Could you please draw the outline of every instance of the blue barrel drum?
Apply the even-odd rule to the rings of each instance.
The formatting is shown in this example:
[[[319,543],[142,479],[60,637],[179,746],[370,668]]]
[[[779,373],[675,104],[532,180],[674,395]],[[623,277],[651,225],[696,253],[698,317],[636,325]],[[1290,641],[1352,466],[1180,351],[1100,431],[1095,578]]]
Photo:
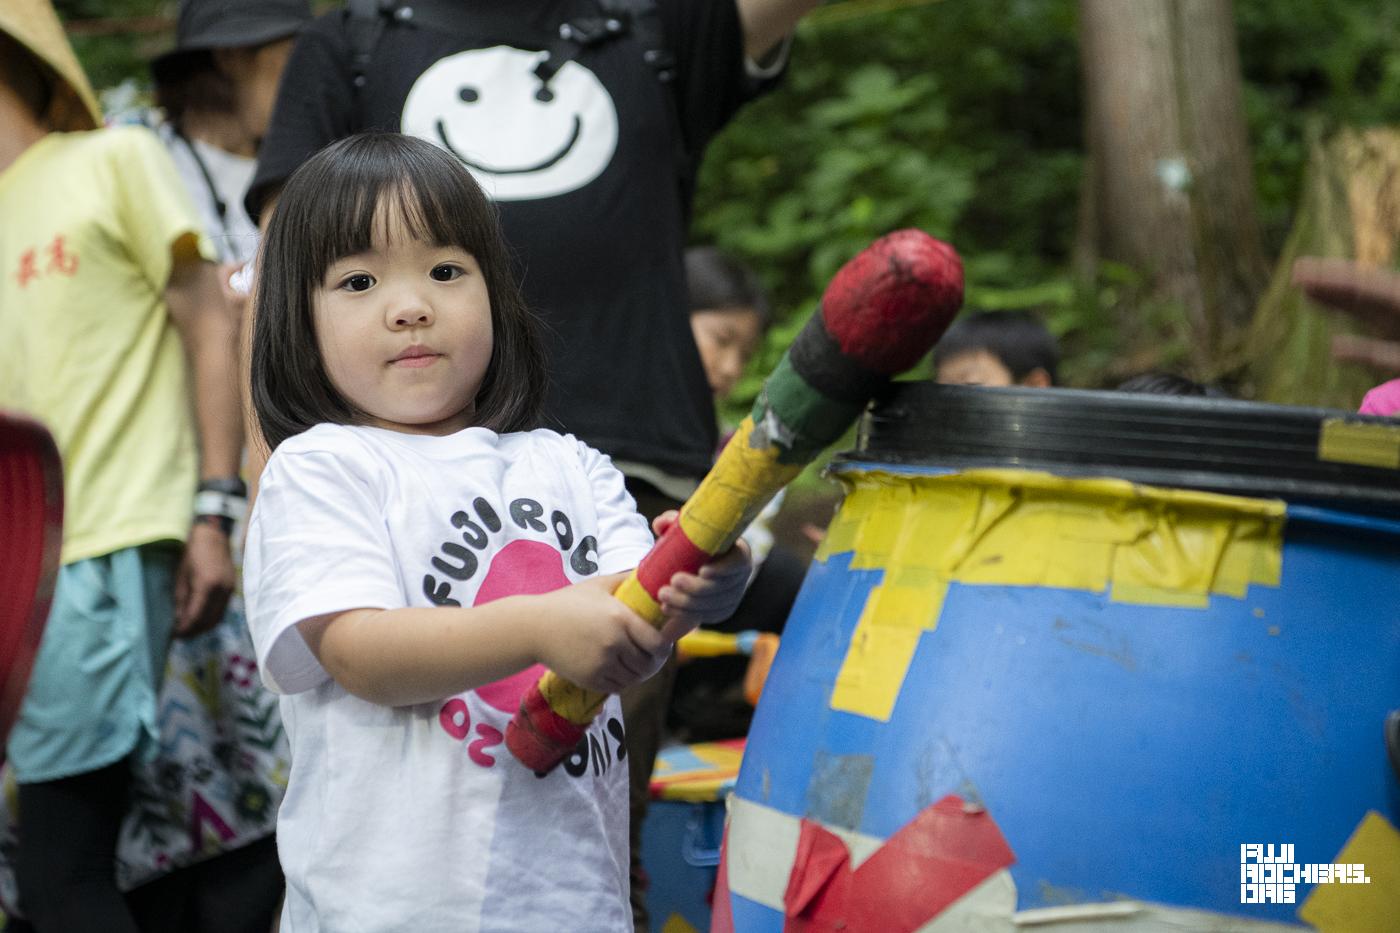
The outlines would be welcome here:
[[[980,931],[1221,930],[1400,931],[1400,609],[1400,424],[1334,412],[1225,401],[1066,391],[998,390],[906,384],[867,415],[859,448],[833,468],[848,493],[797,601],[753,722],[730,814],[712,930]]]

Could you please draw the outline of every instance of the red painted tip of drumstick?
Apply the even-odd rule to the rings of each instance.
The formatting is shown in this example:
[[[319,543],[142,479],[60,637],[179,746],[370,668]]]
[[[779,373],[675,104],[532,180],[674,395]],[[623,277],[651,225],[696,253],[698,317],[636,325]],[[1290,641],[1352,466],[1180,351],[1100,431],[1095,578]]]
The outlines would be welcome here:
[[[962,304],[964,280],[962,262],[953,248],[918,229],[905,229],[883,236],[843,265],[826,289],[821,304],[824,324],[845,355],[872,371],[890,375],[906,370],[919,360],[946,330]]]
[[[539,773],[549,772],[570,753],[584,735],[587,727],[572,722],[552,711],[536,683],[523,697],[520,708],[506,728],[506,745],[513,756],[525,766]]]

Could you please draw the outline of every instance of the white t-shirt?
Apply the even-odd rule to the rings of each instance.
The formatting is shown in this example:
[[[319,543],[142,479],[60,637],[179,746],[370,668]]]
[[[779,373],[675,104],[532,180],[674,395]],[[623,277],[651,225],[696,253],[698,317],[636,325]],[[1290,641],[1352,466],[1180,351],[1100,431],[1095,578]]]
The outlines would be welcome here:
[[[376,428],[320,425],[279,445],[262,476],[245,552],[245,598],[263,680],[278,693],[292,749],[292,771],[278,823],[278,845],[288,884],[282,932],[629,930],[627,768],[619,702],[611,696],[576,753],[542,779],[518,763],[505,748],[503,734],[525,691],[542,671],[540,667],[442,701],[401,708],[378,706],[350,695],[329,678],[294,627],[303,619],[354,608],[479,604],[505,595],[546,592],[591,576],[632,569],[651,545],[652,536],[608,458],[572,437],[545,430],[501,435],[476,427],[445,437],[409,435]]]

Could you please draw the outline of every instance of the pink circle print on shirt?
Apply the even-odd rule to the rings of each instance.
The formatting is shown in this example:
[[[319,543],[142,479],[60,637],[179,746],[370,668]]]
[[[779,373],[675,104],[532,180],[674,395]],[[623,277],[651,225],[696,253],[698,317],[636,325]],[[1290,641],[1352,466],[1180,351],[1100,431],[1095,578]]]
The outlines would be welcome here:
[[[515,540],[495,555],[473,603],[477,606],[511,595],[536,595],[551,592],[570,584],[564,572],[561,553],[548,544],[535,541]],[[486,703],[495,709],[513,715],[526,692],[545,671],[544,666],[537,664],[509,677],[477,688],[475,692]]]
[[[471,604],[478,606],[506,596],[545,594],[570,584],[566,566],[575,579],[588,578],[599,571],[597,539],[591,534],[579,536],[568,514],[529,497],[519,497],[500,508],[479,497],[469,507],[454,512],[448,521],[453,529],[429,560],[422,583],[424,596],[434,606],[461,606],[459,588],[481,580]],[[478,767],[493,768],[499,763],[497,749],[505,742],[503,728],[545,669],[538,664],[511,676],[445,700],[438,709],[437,723],[446,735],[462,744],[468,759]],[[585,737],[564,764],[563,772],[576,780],[591,771],[598,777],[625,758],[625,737],[620,719],[609,717],[603,728]],[[514,539],[493,553],[493,544],[501,533],[541,536],[545,540]]]

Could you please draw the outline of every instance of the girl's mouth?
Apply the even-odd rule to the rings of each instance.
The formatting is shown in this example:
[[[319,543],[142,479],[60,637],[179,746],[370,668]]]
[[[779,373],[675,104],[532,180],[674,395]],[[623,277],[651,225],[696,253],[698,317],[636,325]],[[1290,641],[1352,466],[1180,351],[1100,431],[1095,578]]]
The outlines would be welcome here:
[[[414,368],[420,368],[432,365],[441,355],[432,349],[422,345],[415,345],[406,349],[389,361],[390,365]]]

